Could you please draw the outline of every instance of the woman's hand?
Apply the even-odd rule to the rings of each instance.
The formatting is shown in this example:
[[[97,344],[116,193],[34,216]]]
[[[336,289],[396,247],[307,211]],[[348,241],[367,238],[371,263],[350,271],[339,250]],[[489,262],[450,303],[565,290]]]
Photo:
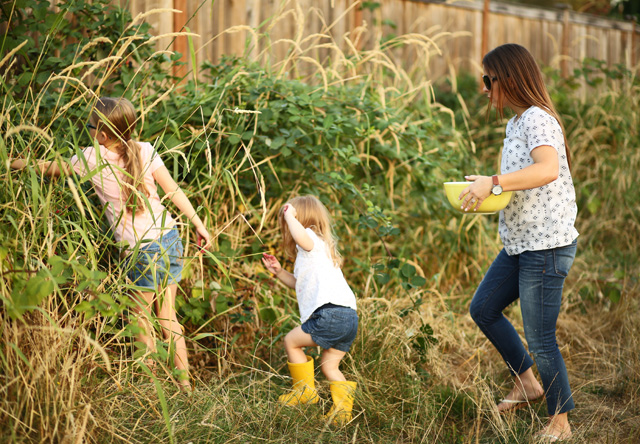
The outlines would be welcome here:
[[[499,180],[503,191],[509,191],[528,190],[546,185],[557,179],[559,174],[559,167],[558,152],[554,147],[546,145],[542,145],[535,148],[531,151],[531,157],[535,163],[520,170],[505,174],[501,174]],[[461,208],[466,211],[472,209],[476,210],[491,193],[493,186],[492,178],[488,176],[471,175],[465,177],[466,180],[474,182],[463,190],[459,197],[462,202]]]
[[[475,211],[479,208],[482,203],[491,193],[493,182],[491,177],[487,176],[469,175],[471,176],[465,176],[465,180],[474,182],[463,190],[459,196],[459,198],[462,202],[461,209],[468,212],[471,208]]]
[[[282,270],[281,264],[279,262],[276,257],[267,253],[263,253],[262,261],[268,271],[277,276]]]

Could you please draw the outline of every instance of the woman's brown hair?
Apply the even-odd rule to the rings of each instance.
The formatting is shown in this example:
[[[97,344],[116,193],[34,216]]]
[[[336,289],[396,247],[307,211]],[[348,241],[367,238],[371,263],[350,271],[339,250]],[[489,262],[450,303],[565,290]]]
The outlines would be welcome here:
[[[126,209],[137,214],[144,212],[145,207],[139,199],[139,194],[149,197],[150,193],[145,184],[140,146],[131,138],[137,123],[137,115],[134,107],[130,101],[124,98],[101,97],[96,104],[90,118],[90,122],[96,127],[96,131],[103,131],[110,137],[116,140],[117,151],[124,163],[124,169],[126,173],[124,179],[123,195]]]
[[[342,264],[342,257],[337,248],[337,243],[332,228],[332,223],[330,215],[327,209],[317,197],[310,195],[293,197],[287,203],[292,205],[296,209],[297,219],[304,228],[311,228],[325,243],[327,248],[327,252],[332,259],[335,266],[339,268]],[[287,224],[284,218],[284,205],[280,210],[278,218],[281,231],[283,238],[283,244],[285,252],[291,257],[295,257],[297,253],[295,241],[290,232]]]
[[[497,111],[500,118],[504,118],[503,109],[503,101],[506,97],[507,101],[516,106],[526,108],[536,106],[546,111],[556,119],[562,128],[568,165],[571,170],[571,157],[563,123],[553,104],[543,79],[543,75],[537,63],[529,51],[521,45],[513,44],[504,44],[493,49],[484,56],[482,63],[489,76],[497,78],[492,83],[493,87],[497,86],[501,92],[498,96],[498,102]],[[488,111],[492,106],[490,101]]]

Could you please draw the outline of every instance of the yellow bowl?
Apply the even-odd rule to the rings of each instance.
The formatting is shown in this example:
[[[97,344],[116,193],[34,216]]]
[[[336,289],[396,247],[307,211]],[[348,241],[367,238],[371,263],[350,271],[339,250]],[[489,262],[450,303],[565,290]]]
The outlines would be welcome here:
[[[465,212],[465,211],[461,209],[462,201],[458,198],[461,192],[473,182],[445,182],[444,185],[445,192],[450,203],[454,209],[461,213],[468,214],[493,214],[505,208],[510,201],[513,193],[512,191],[505,191],[501,194],[497,196],[492,194],[484,200],[480,206],[476,211],[470,210]]]

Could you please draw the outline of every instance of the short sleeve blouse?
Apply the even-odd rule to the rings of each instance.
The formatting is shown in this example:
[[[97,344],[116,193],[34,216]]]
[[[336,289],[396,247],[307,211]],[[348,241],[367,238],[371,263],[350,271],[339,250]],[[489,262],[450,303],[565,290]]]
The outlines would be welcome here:
[[[80,176],[89,176],[100,202],[105,206],[105,213],[117,241],[127,241],[131,247],[143,239],[152,240],[157,239],[163,232],[173,227],[176,223],[162,204],[157,191],[157,187],[153,174],[158,168],[164,166],[163,162],[151,144],[138,142],[144,170],[144,178],[145,184],[150,193],[148,200],[151,207],[146,207],[144,212],[135,215],[128,211],[123,212],[124,202],[121,185],[124,180],[124,163],[118,154],[101,145],[97,149],[92,146],[83,149],[82,157],[73,156],[71,160],[72,169]]]
[[[557,179],[546,185],[527,190],[515,191],[509,205],[500,213],[499,232],[506,251],[510,255],[519,254],[523,252],[548,249],[569,245],[579,236],[574,226],[577,214],[576,196],[571,174],[568,164],[562,128],[556,119],[543,109],[534,106],[526,110],[518,119],[512,118],[507,125],[502,154],[501,173],[505,174],[520,170],[534,163],[531,153],[535,148],[545,145],[555,148],[558,153],[559,167],[559,175]]]
[[[356,309],[356,299],[340,268],[335,266],[330,256],[325,243],[311,228],[305,228],[314,244],[312,251],[307,251],[298,246],[294,270],[296,281],[295,289],[302,323],[306,321],[316,309],[328,303]]]

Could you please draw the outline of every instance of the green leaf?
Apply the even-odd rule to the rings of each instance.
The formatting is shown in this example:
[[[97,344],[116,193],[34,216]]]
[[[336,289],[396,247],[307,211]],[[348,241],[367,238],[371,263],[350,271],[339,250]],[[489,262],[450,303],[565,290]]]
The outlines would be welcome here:
[[[398,268],[400,264],[400,260],[396,258],[394,258],[389,261],[388,266],[389,269],[393,269]]]
[[[0,262],[3,262],[7,256],[9,252],[9,250],[3,246],[0,246]]]
[[[270,148],[273,150],[275,150],[284,145],[286,139],[282,136],[277,136],[271,143]]]
[[[274,323],[278,318],[278,313],[271,307],[265,307],[261,309],[260,308],[259,315],[260,319],[265,322],[270,323]]]
[[[596,197],[595,197],[589,201],[587,205],[587,207],[588,211],[592,214],[596,214],[599,210],[601,206],[601,200]]]
[[[193,341],[197,341],[201,339],[203,339],[207,337],[217,337],[215,334],[211,333],[201,333],[197,335],[194,337],[190,339]]]
[[[39,306],[43,299],[50,295],[54,290],[54,282],[48,278],[48,270],[44,269],[26,281],[19,279],[15,279],[11,299],[12,303],[10,308],[13,318],[19,317],[27,311],[33,310]]]
[[[416,270],[414,266],[410,264],[404,264],[400,271],[402,275],[406,277],[406,278],[410,278],[416,275]]]
[[[390,281],[391,277],[388,273],[376,273],[375,276],[375,278],[378,283],[378,284],[383,285],[387,284]]]
[[[413,276],[410,280],[411,285],[415,287],[419,287],[425,285],[427,281],[426,280],[424,277],[416,275],[417,276]]]
[[[73,308],[78,312],[92,312],[91,314],[95,313],[94,306],[92,302],[88,301],[82,301]]]
[[[324,119],[323,126],[323,127],[325,130],[330,128],[333,124],[334,120],[334,116],[331,114],[330,114]]]

